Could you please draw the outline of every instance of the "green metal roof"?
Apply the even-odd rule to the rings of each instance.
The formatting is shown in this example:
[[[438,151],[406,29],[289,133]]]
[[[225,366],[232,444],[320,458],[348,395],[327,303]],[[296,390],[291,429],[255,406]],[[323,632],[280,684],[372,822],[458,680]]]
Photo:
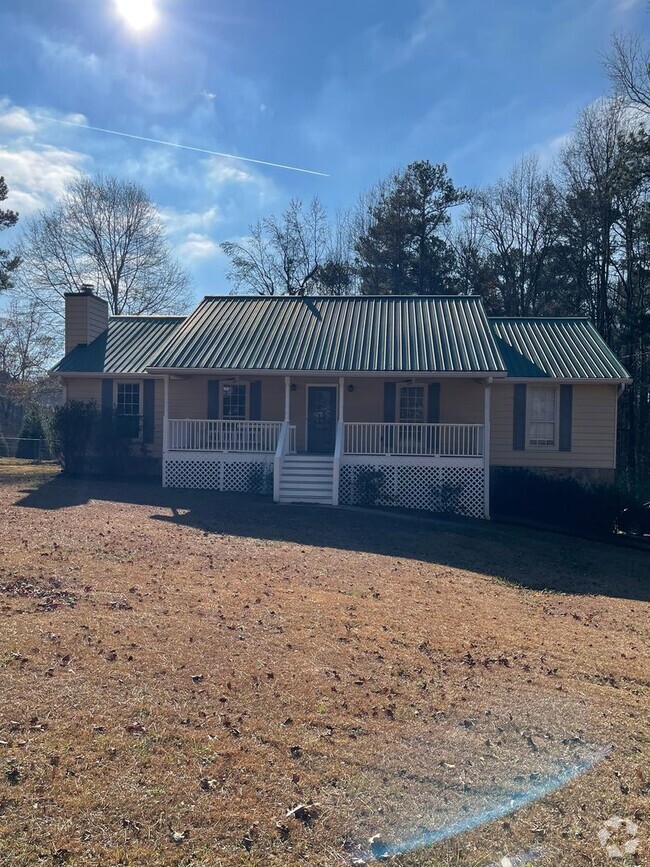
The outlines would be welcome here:
[[[116,316],[109,319],[108,330],[104,332],[90,344],[77,347],[67,355],[52,369],[51,373],[143,373],[173,331],[184,320],[183,316]]]
[[[189,369],[335,371],[438,372],[442,373],[505,372],[505,367],[497,349],[480,298],[459,296],[443,297],[424,296],[382,297],[297,297],[207,296],[175,331],[148,369]]]
[[[480,297],[451,296],[355,297],[348,298],[304,297],[207,296],[190,316],[111,316],[107,330],[88,346],[78,346],[51,370],[58,374],[91,373],[137,374],[158,369],[342,371],[365,372],[506,373],[512,378],[629,379],[629,374],[587,318],[486,318]]]
[[[629,379],[629,374],[607,345],[594,326],[587,319],[567,318],[491,318],[490,323],[501,355],[506,365],[509,376],[520,378],[537,377],[577,379]]]

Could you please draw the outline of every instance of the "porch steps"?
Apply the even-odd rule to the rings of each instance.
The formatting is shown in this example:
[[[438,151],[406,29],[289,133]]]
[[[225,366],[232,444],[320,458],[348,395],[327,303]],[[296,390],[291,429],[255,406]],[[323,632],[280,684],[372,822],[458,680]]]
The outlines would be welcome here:
[[[300,455],[287,455],[284,459],[280,477],[279,502],[284,503],[307,503],[332,505],[333,496],[333,457],[326,455],[298,454]]]

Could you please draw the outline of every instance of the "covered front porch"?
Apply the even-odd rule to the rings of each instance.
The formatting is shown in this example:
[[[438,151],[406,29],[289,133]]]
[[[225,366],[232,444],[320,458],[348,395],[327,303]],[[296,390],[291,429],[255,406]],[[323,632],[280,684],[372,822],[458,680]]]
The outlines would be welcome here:
[[[490,379],[473,377],[392,377],[386,375],[321,376],[308,374],[211,376],[190,374],[164,377],[163,484],[174,487],[199,487],[272,493],[277,502],[353,503],[360,501],[360,492],[370,472],[382,481],[376,502],[414,508],[455,511],[487,518],[489,511],[486,480],[489,437]]]

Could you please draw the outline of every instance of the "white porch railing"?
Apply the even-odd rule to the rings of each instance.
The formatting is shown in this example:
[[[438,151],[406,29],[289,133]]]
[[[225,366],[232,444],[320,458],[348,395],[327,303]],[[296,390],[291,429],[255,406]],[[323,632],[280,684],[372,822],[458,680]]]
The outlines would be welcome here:
[[[283,422],[261,421],[238,421],[183,419],[170,419],[167,442],[167,451],[240,452],[275,453]],[[293,429],[293,440],[295,449],[295,429]]]
[[[406,423],[345,423],[344,455],[398,455],[421,456],[470,457],[481,457],[483,453],[483,424],[428,424]]]

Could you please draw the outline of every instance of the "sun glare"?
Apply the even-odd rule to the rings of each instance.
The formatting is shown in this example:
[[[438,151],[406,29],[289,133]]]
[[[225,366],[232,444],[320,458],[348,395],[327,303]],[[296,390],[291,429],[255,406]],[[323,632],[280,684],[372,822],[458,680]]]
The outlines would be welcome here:
[[[139,31],[147,30],[155,23],[157,16],[154,0],[116,0],[116,4],[118,13],[132,29]]]

